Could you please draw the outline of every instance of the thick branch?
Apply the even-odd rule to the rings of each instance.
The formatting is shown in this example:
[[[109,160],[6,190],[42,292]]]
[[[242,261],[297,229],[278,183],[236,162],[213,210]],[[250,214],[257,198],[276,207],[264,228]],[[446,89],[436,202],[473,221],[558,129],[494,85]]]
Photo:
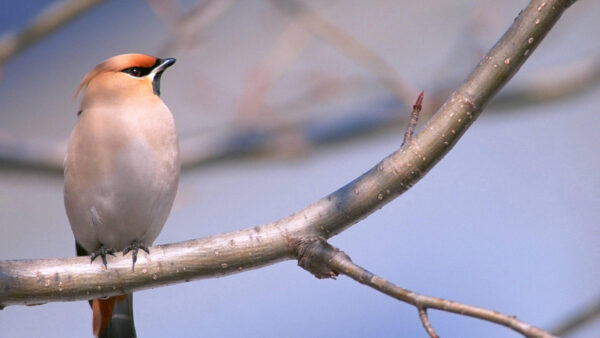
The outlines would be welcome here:
[[[63,300],[80,300],[107,296],[179,282],[228,274],[292,258],[291,239],[315,236],[332,237],[369,215],[411,187],[447,153],[494,95],[518,70],[572,1],[558,0],[550,1],[534,0],[519,16],[502,38],[485,57],[465,82],[448,100],[410,144],[386,158],[366,173],[333,193],[290,216],[269,224],[225,234],[173,244],[152,247],[150,255],[142,255],[136,265],[136,270],[132,273],[129,257],[108,258],[109,268],[106,272],[99,264],[89,264],[88,258],[79,258],[0,261],[0,305],[27,304]]]

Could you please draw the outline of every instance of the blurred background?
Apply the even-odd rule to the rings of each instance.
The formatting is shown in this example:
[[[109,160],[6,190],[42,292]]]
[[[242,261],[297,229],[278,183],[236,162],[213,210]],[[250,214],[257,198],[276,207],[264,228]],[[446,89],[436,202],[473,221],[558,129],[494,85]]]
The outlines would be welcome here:
[[[173,211],[156,244],[176,242],[263,224],[284,217],[346,184],[399,147],[410,110],[419,90],[425,90],[424,122],[509,26],[528,1],[371,1],[313,0],[309,1],[227,0],[187,1],[180,0],[110,1],[0,0],[0,88],[0,259],[26,259],[74,256],[74,241],[63,206],[61,165],[68,137],[76,121],[78,101],[71,99],[82,77],[100,61],[117,54],[133,52],[177,58],[177,64],[164,74],[161,95],[176,117],[185,166]],[[364,267],[404,287],[418,292],[517,315],[521,320],[550,330],[581,309],[600,303],[600,173],[600,113],[600,40],[595,37],[600,28],[600,2],[580,0],[567,12],[523,68],[444,159],[411,190],[331,241]],[[218,336],[223,337],[426,337],[414,307],[394,300],[343,277],[333,280],[318,280],[289,261],[241,274],[136,292],[134,304],[137,332],[140,337]],[[86,301],[29,306],[10,306],[0,312],[0,337],[91,337],[91,312]],[[506,337],[519,336],[506,328],[473,319],[431,310],[429,315],[436,332],[445,337]],[[52,27],[27,30],[36,21],[68,12],[74,2],[82,7]],[[573,337],[597,337],[600,333],[600,320],[594,320],[569,334]],[[32,44],[25,49],[15,37],[22,32]]]

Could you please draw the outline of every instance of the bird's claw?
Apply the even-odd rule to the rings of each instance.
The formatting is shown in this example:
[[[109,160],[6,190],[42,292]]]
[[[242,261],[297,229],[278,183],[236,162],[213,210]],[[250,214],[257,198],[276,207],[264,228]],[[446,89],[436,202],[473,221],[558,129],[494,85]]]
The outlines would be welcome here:
[[[142,244],[138,241],[136,240],[131,243],[130,246],[126,247],[123,251],[123,256],[127,254],[130,251],[132,251],[132,271],[134,271],[135,264],[137,260],[137,256],[139,249],[141,249],[147,253],[149,254],[149,250],[148,247]]]
[[[112,248],[105,248],[102,244],[99,249],[95,251],[91,254],[91,258],[90,263],[92,263],[97,257],[101,257],[103,265],[104,265],[105,269],[107,268],[107,264],[106,255],[110,255],[115,256],[115,254],[116,250]]]

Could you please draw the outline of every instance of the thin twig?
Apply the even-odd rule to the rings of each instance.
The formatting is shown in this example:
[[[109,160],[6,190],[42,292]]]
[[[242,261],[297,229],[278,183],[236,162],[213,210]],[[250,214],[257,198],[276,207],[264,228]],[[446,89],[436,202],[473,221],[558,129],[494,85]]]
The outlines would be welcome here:
[[[422,321],[425,328],[432,337],[436,335],[431,326],[427,318],[424,319],[421,311],[430,308],[468,316],[496,323],[512,329],[528,337],[552,337],[552,335],[539,328],[523,322],[517,319],[516,316],[510,316],[498,312],[469,305],[439,298],[422,295],[400,287],[374,274],[352,262],[346,254],[329,253],[324,250],[326,254],[332,255],[327,261],[330,268],[338,273],[343,274],[362,284],[366,285],[376,290],[401,301],[414,305],[418,309]],[[337,250],[332,247],[331,250]]]
[[[427,314],[427,309],[421,306],[417,307],[419,316],[420,319],[424,328],[428,334],[431,338],[439,338],[439,337],[433,328],[429,320],[429,318]]]
[[[404,135],[404,138],[401,147],[405,147],[405,144],[411,144],[414,132],[414,131],[418,122],[419,115],[421,111],[423,102],[424,94],[422,90],[417,99],[415,105],[414,103],[413,108],[409,122],[409,124]]]
[[[577,310],[569,316],[558,323],[551,331],[554,334],[558,336],[566,336],[574,332],[594,320],[600,318],[600,296],[593,301],[589,304]]]
[[[93,8],[103,2],[103,0],[64,0],[54,3],[40,13],[28,26],[18,33],[4,36],[0,41],[0,64],[4,63],[9,59],[39,40],[43,38],[81,14]]]

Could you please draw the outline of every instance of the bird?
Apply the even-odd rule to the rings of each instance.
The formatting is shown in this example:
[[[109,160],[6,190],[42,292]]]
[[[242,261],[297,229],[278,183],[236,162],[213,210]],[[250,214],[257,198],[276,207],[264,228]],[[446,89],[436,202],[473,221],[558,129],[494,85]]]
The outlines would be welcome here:
[[[180,170],[179,145],[173,116],[160,97],[160,82],[163,72],[176,62],[173,58],[162,58],[141,54],[123,54],[106,59],[85,75],[76,92],[75,97],[84,92],[77,114],[77,121],[69,139],[67,152],[64,162],[64,200],[66,212],[76,243],[77,256],[91,256],[91,263],[100,256],[102,266],[107,269],[106,256],[121,251],[125,254],[132,252],[132,271],[135,267],[138,250],[149,252],[149,248],[160,233],[170,213],[178,187]],[[136,337],[132,308],[132,293],[103,299],[89,300],[93,311],[92,330],[95,337]]]

